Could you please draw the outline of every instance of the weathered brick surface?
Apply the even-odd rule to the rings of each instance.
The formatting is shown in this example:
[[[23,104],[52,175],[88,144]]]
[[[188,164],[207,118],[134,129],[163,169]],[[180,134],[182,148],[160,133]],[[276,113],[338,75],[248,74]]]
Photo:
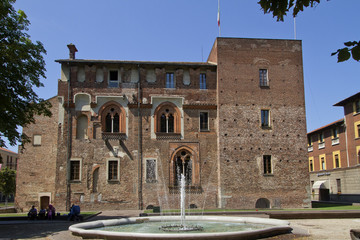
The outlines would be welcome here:
[[[170,208],[179,208],[179,193],[172,188],[173,163],[176,152],[188,148],[198,167],[193,170],[193,179],[199,179],[198,185],[188,191],[188,203],[199,207],[254,208],[258,198],[268,198],[272,207],[300,207],[307,203],[308,169],[306,153],[306,137],[301,41],[278,40],[236,39],[218,38],[208,60],[216,63],[174,63],[66,60],[59,60],[62,65],[62,78],[59,82],[58,93],[64,104],[53,108],[54,113],[64,108],[63,120],[55,115],[50,119],[42,119],[35,128],[51,129],[47,133],[53,150],[52,157],[48,157],[50,147],[45,144],[37,148],[46,156],[38,156],[38,160],[51,166],[52,173],[45,185],[45,178],[24,178],[23,182],[30,182],[35,186],[30,191],[20,187],[17,199],[18,206],[23,209],[28,201],[37,204],[39,188],[51,193],[52,201],[58,209],[65,209],[69,203],[77,202],[85,209],[130,209],[145,208],[150,205],[161,205]],[[102,101],[117,101],[126,111],[126,140],[112,140],[106,141],[102,139],[100,108],[106,103]],[[154,132],[154,116],[156,107],[162,102],[170,102],[178,107],[181,115],[176,121],[181,131],[181,138],[157,138]],[[107,159],[112,158],[114,149],[118,149],[120,164],[120,182],[107,182]],[[81,159],[81,181],[68,182],[67,178],[69,159]],[[82,140],[76,139],[77,118],[82,114],[88,117],[87,139]],[[156,159],[157,182],[146,182],[146,159]],[[271,130],[263,130],[260,126],[260,111],[263,107],[271,110]],[[119,69],[121,78],[118,88],[108,88],[108,69]],[[271,88],[263,89],[259,88],[259,68],[268,68]],[[263,176],[262,155],[272,155],[273,172],[272,176]],[[199,132],[199,115],[202,110],[209,113],[209,132]],[[89,110],[78,110],[80,102],[76,102],[76,94],[90,94]],[[37,153],[30,145],[28,150],[21,155],[25,171],[32,171],[26,168]],[[168,71],[174,72],[176,89],[165,89],[165,76]],[[207,90],[199,90],[199,73],[206,73]],[[102,83],[96,80],[96,69],[104,69]],[[85,82],[78,82],[78,72],[83,67],[85,74]],[[157,81],[146,79],[148,71],[153,71]],[[94,174],[98,170],[97,190],[93,190]],[[140,84],[134,77],[140,72]],[[34,128],[27,128],[23,131],[29,131]],[[139,123],[139,111],[142,117]],[[186,78],[190,75],[190,83]]]

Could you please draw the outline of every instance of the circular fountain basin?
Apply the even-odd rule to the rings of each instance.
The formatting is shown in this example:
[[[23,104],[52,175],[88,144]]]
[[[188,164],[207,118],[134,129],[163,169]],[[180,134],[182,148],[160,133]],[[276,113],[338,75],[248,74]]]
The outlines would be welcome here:
[[[103,220],[81,223],[70,226],[69,229],[73,234],[86,238],[124,239],[194,239],[198,240],[203,239],[255,239],[263,237],[268,237],[291,232],[292,229],[287,221],[265,218],[243,217],[208,216],[186,216],[186,223],[203,225],[204,231],[188,232],[168,232],[160,231],[158,226],[179,222],[179,216],[157,216],[153,217],[137,217],[107,220]],[[133,228],[130,230],[123,230],[122,227],[128,227]],[[235,225],[241,225],[244,227],[241,230]],[[212,227],[207,227],[210,225],[215,226],[221,230]],[[119,228],[121,232],[117,232],[116,228]],[[135,232],[136,228],[142,232]]]

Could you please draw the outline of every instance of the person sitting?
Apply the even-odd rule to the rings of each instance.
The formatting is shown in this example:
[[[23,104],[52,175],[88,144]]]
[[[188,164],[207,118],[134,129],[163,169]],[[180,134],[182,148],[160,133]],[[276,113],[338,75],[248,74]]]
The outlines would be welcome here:
[[[38,218],[44,220],[45,219],[46,211],[45,209],[42,209],[39,211]]]
[[[31,221],[32,220],[36,219],[37,215],[37,210],[34,205],[33,205],[31,209],[30,209],[28,213],[28,217]]]
[[[76,205],[73,204],[70,209],[70,213],[68,215],[68,220],[71,221],[78,221],[82,220],[82,216],[80,214],[80,206]]]
[[[49,204],[49,206],[47,210],[47,214],[48,220],[53,220],[55,216],[55,207],[52,206],[54,205]]]

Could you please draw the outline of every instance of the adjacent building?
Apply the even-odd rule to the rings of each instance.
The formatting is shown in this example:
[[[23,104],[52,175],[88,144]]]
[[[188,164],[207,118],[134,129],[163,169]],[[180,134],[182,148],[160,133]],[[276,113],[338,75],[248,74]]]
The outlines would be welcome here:
[[[14,152],[4,148],[0,147],[0,172],[1,170],[1,169],[8,168],[13,170],[17,170],[17,168],[18,154]],[[1,202],[5,201],[5,197],[0,191],[0,202]],[[9,200],[12,201],[14,200],[14,196],[12,195],[11,195]]]
[[[19,209],[28,209],[32,204],[42,208],[51,202],[58,209],[64,209],[76,201],[84,209],[142,209],[160,205],[164,208],[179,208],[179,178],[182,173],[186,176],[187,206],[213,208],[289,208],[309,206],[310,189],[306,145],[306,131],[302,52],[301,40],[289,40],[229,38],[217,38],[206,62],[166,62],[75,59],[76,46],[69,44],[70,59],[55,60],[61,65],[61,76],[58,82],[58,95],[50,99],[53,114],[52,118],[36,117],[36,123],[22,130],[34,139],[20,155],[17,185],[16,204]]]
[[[360,202],[360,93],[356,94],[337,103],[333,106],[339,106],[344,108],[344,118],[327,125],[308,133],[308,143],[309,165],[310,177],[312,189],[312,200],[321,201],[354,202]]]

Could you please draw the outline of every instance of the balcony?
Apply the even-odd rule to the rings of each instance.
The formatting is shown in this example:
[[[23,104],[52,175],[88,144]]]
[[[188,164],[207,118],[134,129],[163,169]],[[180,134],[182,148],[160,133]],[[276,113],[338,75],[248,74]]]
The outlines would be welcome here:
[[[319,142],[318,149],[324,149],[325,147],[325,142],[321,142],[320,144]]]
[[[332,145],[335,145],[339,144],[339,138],[333,138],[332,141]]]
[[[106,132],[102,132],[102,139],[105,140],[125,140],[126,138],[126,134],[124,133],[114,133]]]
[[[181,134],[179,133],[170,133],[160,132],[156,132],[156,139],[159,140],[181,140]]]

